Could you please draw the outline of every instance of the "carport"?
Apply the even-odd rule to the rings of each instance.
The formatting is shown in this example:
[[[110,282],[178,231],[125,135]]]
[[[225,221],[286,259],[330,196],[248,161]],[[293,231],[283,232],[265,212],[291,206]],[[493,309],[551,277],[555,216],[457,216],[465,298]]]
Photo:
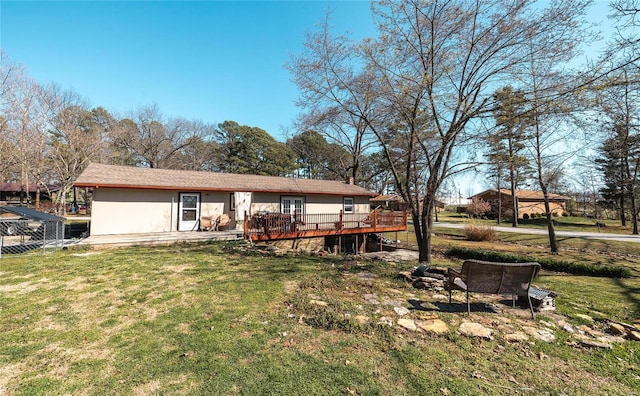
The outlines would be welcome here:
[[[0,209],[0,258],[6,254],[17,254],[41,249],[44,254],[45,249],[50,249],[54,250],[62,247],[64,242],[64,230],[65,232],[64,218],[35,210],[27,207],[17,206],[2,206]]]

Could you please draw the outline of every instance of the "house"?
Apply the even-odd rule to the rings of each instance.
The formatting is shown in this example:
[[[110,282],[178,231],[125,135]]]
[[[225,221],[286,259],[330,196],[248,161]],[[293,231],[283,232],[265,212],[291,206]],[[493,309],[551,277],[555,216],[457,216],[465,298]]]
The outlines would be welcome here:
[[[517,190],[515,195],[518,207],[518,217],[522,218],[525,214],[529,216],[546,213],[543,194],[541,191],[527,190]],[[497,217],[499,201],[501,202],[502,210],[502,216],[509,217],[513,216],[513,202],[511,190],[503,189],[499,190],[493,189],[489,189],[475,195],[470,198],[479,198],[487,202],[491,205],[490,215]],[[569,198],[559,194],[549,193],[550,209],[553,214],[559,216],[563,215],[566,209],[566,203]]]
[[[227,227],[245,231],[244,236],[256,240],[289,239],[321,236],[365,233],[379,223],[399,222],[401,220],[370,218],[369,199],[376,194],[356,185],[338,181],[316,180],[251,175],[129,167],[91,163],[76,181],[75,187],[93,189],[90,235],[150,233],[181,231],[195,231],[203,228],[203,219],[218,219],[230,217],[231,221]],[[398,229],[399,225],[395,224],[388,229]]]
[[[402,197],[398,194],[391,194],[387,195],[380,195],[376,197],[370,199],[371,204],[372,208],[381,208],[384,210],[395,210],[402,211],[409,210],[409,206]],[[437,213],[443,211],[445,208],[445,203],[439,200],[435,200],[434,205],[434,212]]]
[[[381,195],[374,197],[370,199],[371,205],[374,209],[375,208],[379,207],[385,210],[407,210],[408,206],[404,200],[400,195],[396,194],[389,194],[387,195]]]
[[[41,193],[41,199],[46,200],[50,200],[48,191],[54,192],[60,189],[56,186],[48,186],[48,190],[41,186],[34,183],[29,184],[26,192],[22,184],[23,183],[13,182],[0,182],[0,202],[15,204],[19,203],[24,205],[28,202],[35,202],[37,193]]]

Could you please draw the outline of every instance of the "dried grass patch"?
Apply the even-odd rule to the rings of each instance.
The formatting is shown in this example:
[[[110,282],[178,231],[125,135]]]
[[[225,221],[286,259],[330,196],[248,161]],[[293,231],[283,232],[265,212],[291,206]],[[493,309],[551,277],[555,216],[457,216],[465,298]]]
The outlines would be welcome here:
[[[133,388],[132,395],[141,396],[160,394],[185,395],[190,395],[194,393],[188,389],[195,389],[195,381],[191,380],[186,374],[182,374],[174,376],[167,376],[144,383]]]
[[[27,367],[27,363],[23,361],[13,363],[7,363],[0,365],[0,395],[3,395],[8,385],[13,379],[18,378],[24,373]]]
[[[50,288],[54,286],[49,285],[48,287],[44,285],[50,282],[48,278],[44,278],[36,281],[30,281],[14,284],[10,284],[0,285],[0,293],[15,293],[15,295],[24,295],[38,290],[42,288]]]
[[[494,228],[490,226],[470,223],[464,226],[464,234],[468,241],[488,242],[493,242],[496,238],[497,234]]]

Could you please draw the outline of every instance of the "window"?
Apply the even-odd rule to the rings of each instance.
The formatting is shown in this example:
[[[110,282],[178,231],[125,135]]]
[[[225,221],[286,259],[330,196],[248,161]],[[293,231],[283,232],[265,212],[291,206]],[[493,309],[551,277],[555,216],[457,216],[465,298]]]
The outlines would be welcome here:
[[[229,204],[230,210],[230,211],[234,211],[236,210],[235,193],[230,193],[230,199],[229,197],[230,206]]]
[[[281,197],[281,213],[285,214],[289,214],[304,215],[304,199],[301,197]]]
[[[346,213],[353,213],[354,211],[354,198],[352,197],[344,197],[343,200],[343,212]]]

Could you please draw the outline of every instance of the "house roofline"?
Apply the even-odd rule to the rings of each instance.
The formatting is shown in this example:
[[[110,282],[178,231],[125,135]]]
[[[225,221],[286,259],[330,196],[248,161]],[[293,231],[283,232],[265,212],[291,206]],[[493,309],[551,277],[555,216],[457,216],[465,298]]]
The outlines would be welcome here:
[[[101,189],[102,188],[108,188],[131,189],[154,190],[185,191],[198,191],[221,192],[235,192],[239,191],[238,189],[228,188],[212,188],[188,186],[164,186],[142,185],[118,184],[102,184],[80,183],[75,183],[73,187]],[[308,195],[323,195],[346,196],[351,196],[374,197],[378,195],[374,193],[364,194],[356,194],[348,192],[342,194],[323,192],[309,192],[297,190],[249,190],[246,192],[259,193],[290,194],[295,195],[303,194]]]
[[[542,192],[538,190],[516,190],[516,198],[519,200],[543,200]],[[488,189],[471,196],[468,199],[486,194],[491,192],[495,193],[499,193],[507,196],[511,196],[511,191],[507,189]],[[560,201],[569,200],[569,197],[554,193],[549,193],[549,201]],[[527,195],[527,193],[539,193],[539,196],[535,196]]]

